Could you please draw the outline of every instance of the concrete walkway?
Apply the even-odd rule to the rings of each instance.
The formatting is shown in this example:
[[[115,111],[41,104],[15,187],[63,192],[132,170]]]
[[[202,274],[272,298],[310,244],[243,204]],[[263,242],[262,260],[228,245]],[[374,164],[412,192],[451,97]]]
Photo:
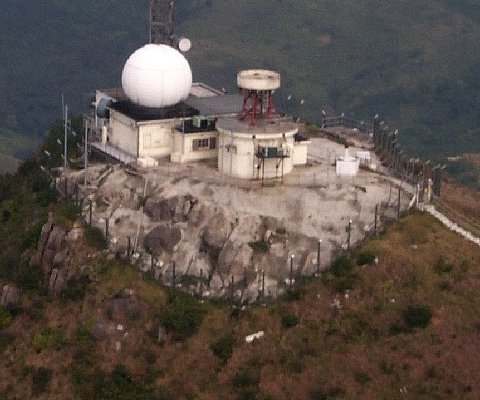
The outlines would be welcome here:
[[[425,205],[424,210],[433,216],[447,227],[453,231],[459,234],[468,240],[480,246],[480,239],[468,231],[462,228],[457,224],[435,209],[434,205]]]

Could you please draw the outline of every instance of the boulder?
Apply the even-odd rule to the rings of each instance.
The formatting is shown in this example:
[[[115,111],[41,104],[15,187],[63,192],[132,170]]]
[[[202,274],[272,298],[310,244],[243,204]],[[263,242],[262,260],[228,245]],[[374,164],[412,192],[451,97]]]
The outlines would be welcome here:
[[[58,296],[62,291],[66,289],[67,285],[67,273],[65,269],[60,269],[54,268],[51,272],[48,284],[48,291],[50,295]]]
[[[172,220],[175,214],[176,198],[160,200],[161,201],[150,198],[145,202],[144,211],[147,216],[154,222],[163,222]]]
[[[229,237],[229,236],[232,231],[232,224],[227,218],[224,213],[218,213],[209,221],[202,235],[203,241],[208,250],[212,250],[218,252],[220,251]]]
[[[197,203],[192,203],[191,207],[187,216],[187,221],[189,225],[197,228],[207,223],[208,220],[211,219],[214,214],[214,210],[213,207],[204,203],[201,204]]]
[[[147,234],[144,240],[144,246],[148,249],[154,254],[160,254],[164,251],[171,254],[174,250],[175,246],[179,243],[182,238],[182,233],[180,229],[173,226],[162,225],[155,228]]]
[[[53,268],[64,268],[70,263],[71,259],[71,254],[69,249],[67,248],[66,248],[61,251],[55,254],[54,258],[53,259]]]
[[[52,212],[50,213],[47,221],[42,228],[38,244],[37,254],[33,258],[32,256],[31,264],[37,264],[41,266],[45,278],[49,279],[52,268],[56,265],[58,266],[68,261],[67,252],[64,252],[66,248],[66,233],[64,229],[59,226],[54,224]],[[59,255],[55,264],[55,259],[58,253],[63,253],[64,254]]]
[[[244,279],[246,273],[250,272],[251,266],[251,260],[253,253],[252,247],[244,243],[238,242],[227,241],[219,255],[217,271],[226,279],[231,277],[233,275],[235,281]]]
[[[3,287],[0,301],[0,305],[3,307],[8,307],[15,306],[19,303],[20,291],[16,286],[12,285],[5,285]]]
[[[163,326],[159,326],[158,331],[157,340],[159,344],[163,344],[166,340],[167,334],[165,329]]]
[[[116,332],[116,324],[110,321],[106,321],[102,319],[97,319],[95,323],[92,328],[92,333],[93,337],[97,340],[101,340],[114,335]]]

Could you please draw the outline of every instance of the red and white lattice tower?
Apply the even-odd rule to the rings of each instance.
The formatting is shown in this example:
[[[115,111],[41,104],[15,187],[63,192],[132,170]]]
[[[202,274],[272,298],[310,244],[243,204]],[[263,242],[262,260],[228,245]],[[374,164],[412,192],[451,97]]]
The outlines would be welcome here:
[[[250,125],[255,125],[256,121],[260,119],[266,119],[271,118],[275,111],[273,103],[273,92],[280,87],[280,74],[274,71],[259,69],[253,69],[240,71],[237,76],[237,83],[243,94],[243,104],[242,111],[240,115],[240,120],[248,120]]]

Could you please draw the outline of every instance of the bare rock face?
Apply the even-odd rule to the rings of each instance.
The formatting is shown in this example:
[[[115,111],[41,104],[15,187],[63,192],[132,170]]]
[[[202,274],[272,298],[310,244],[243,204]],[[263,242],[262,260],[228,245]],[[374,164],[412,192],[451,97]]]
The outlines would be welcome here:
[[[219,252],[222,248],[228,239],[233,227],[231,223],[227,218],[224,213],[218,213],[209,221],[205,229],[202,237],[204,244],[208,250]]]
[[[214,210],[212,206],[202,203],[203,204],[194,203],[191,208],[188,214],[187,219],[189,226],[197,227],[197,228],[207,223],[209,219],[211,219],[214,214]]]
[[[175,214],[176,198],[172,199],[167,199],[159,201],[149,198],[146,202],[144,207],[144,211],[146,215],[148,215],[153,222],[163,222],[172,220]]]
[[[49,294],[55,296],[59,295],[62,291],[66,289],[67,285],[67,274],[66,269],[60,269],[54,268],[51,273],[48,284],[48,288]]]
[[[251,262],[253,251],[249,245],[241,242],[237,242],[227,241],[219,255],[218,262],[218,266],[217,270],[219,274],[225,278],[233,276],[235,281],[242,280],[251,268]]]
[[[15,306],[18,304],[20,295],[20,291],[16,286],[12,285],[5,285],[3,287],[0,301],[0,305],[3,307],[8,307]]]
[[[65,252],[66,246],[66,234],[65,230],[54,223],[53,213],[50,213],[47,221],[42,228],[38,245],[37,255],[33,258],[32,262],[37,263],[41,266],[45,278],[49,278],[52,268],[59,265],[62,262],[67,262],[69,253]],[[64,252],[62,255],[58,256],[55,263],[56,254]]]
[[[164,222],[169,221],[182,222],[186,221],[192,206],[198,201],[191,196],[187,195],[188,196],[179,196],[166,199],[157,200],[151,198],[147,200],[144,207],[144,211],[150,218],[154,222]]]
[[[149,249],[152,253],[156,254],[160,254],[164,251],[169,253],[173,253],[175,247],[180,241],[182,237],[182,232],[178,227],[172,226],[162,225],[155,228],[145,237],[144,242],[144,246]]]

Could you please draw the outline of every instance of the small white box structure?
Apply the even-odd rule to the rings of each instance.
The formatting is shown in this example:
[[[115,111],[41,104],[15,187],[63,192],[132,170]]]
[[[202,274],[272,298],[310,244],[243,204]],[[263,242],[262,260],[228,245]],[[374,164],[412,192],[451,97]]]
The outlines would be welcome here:
[[[344,175],[353,176],[357,174],[359,170],[360,162],[358,158],[350,156],[348,146],[345,149],[345,155],[337,158],[336,163],[336,173],[339,175]]]
[[[356,157],[359,159],[360,165],[365,167],[370,168],[371,160],[371,155],[369,151],[357,151],[356,153]]]

